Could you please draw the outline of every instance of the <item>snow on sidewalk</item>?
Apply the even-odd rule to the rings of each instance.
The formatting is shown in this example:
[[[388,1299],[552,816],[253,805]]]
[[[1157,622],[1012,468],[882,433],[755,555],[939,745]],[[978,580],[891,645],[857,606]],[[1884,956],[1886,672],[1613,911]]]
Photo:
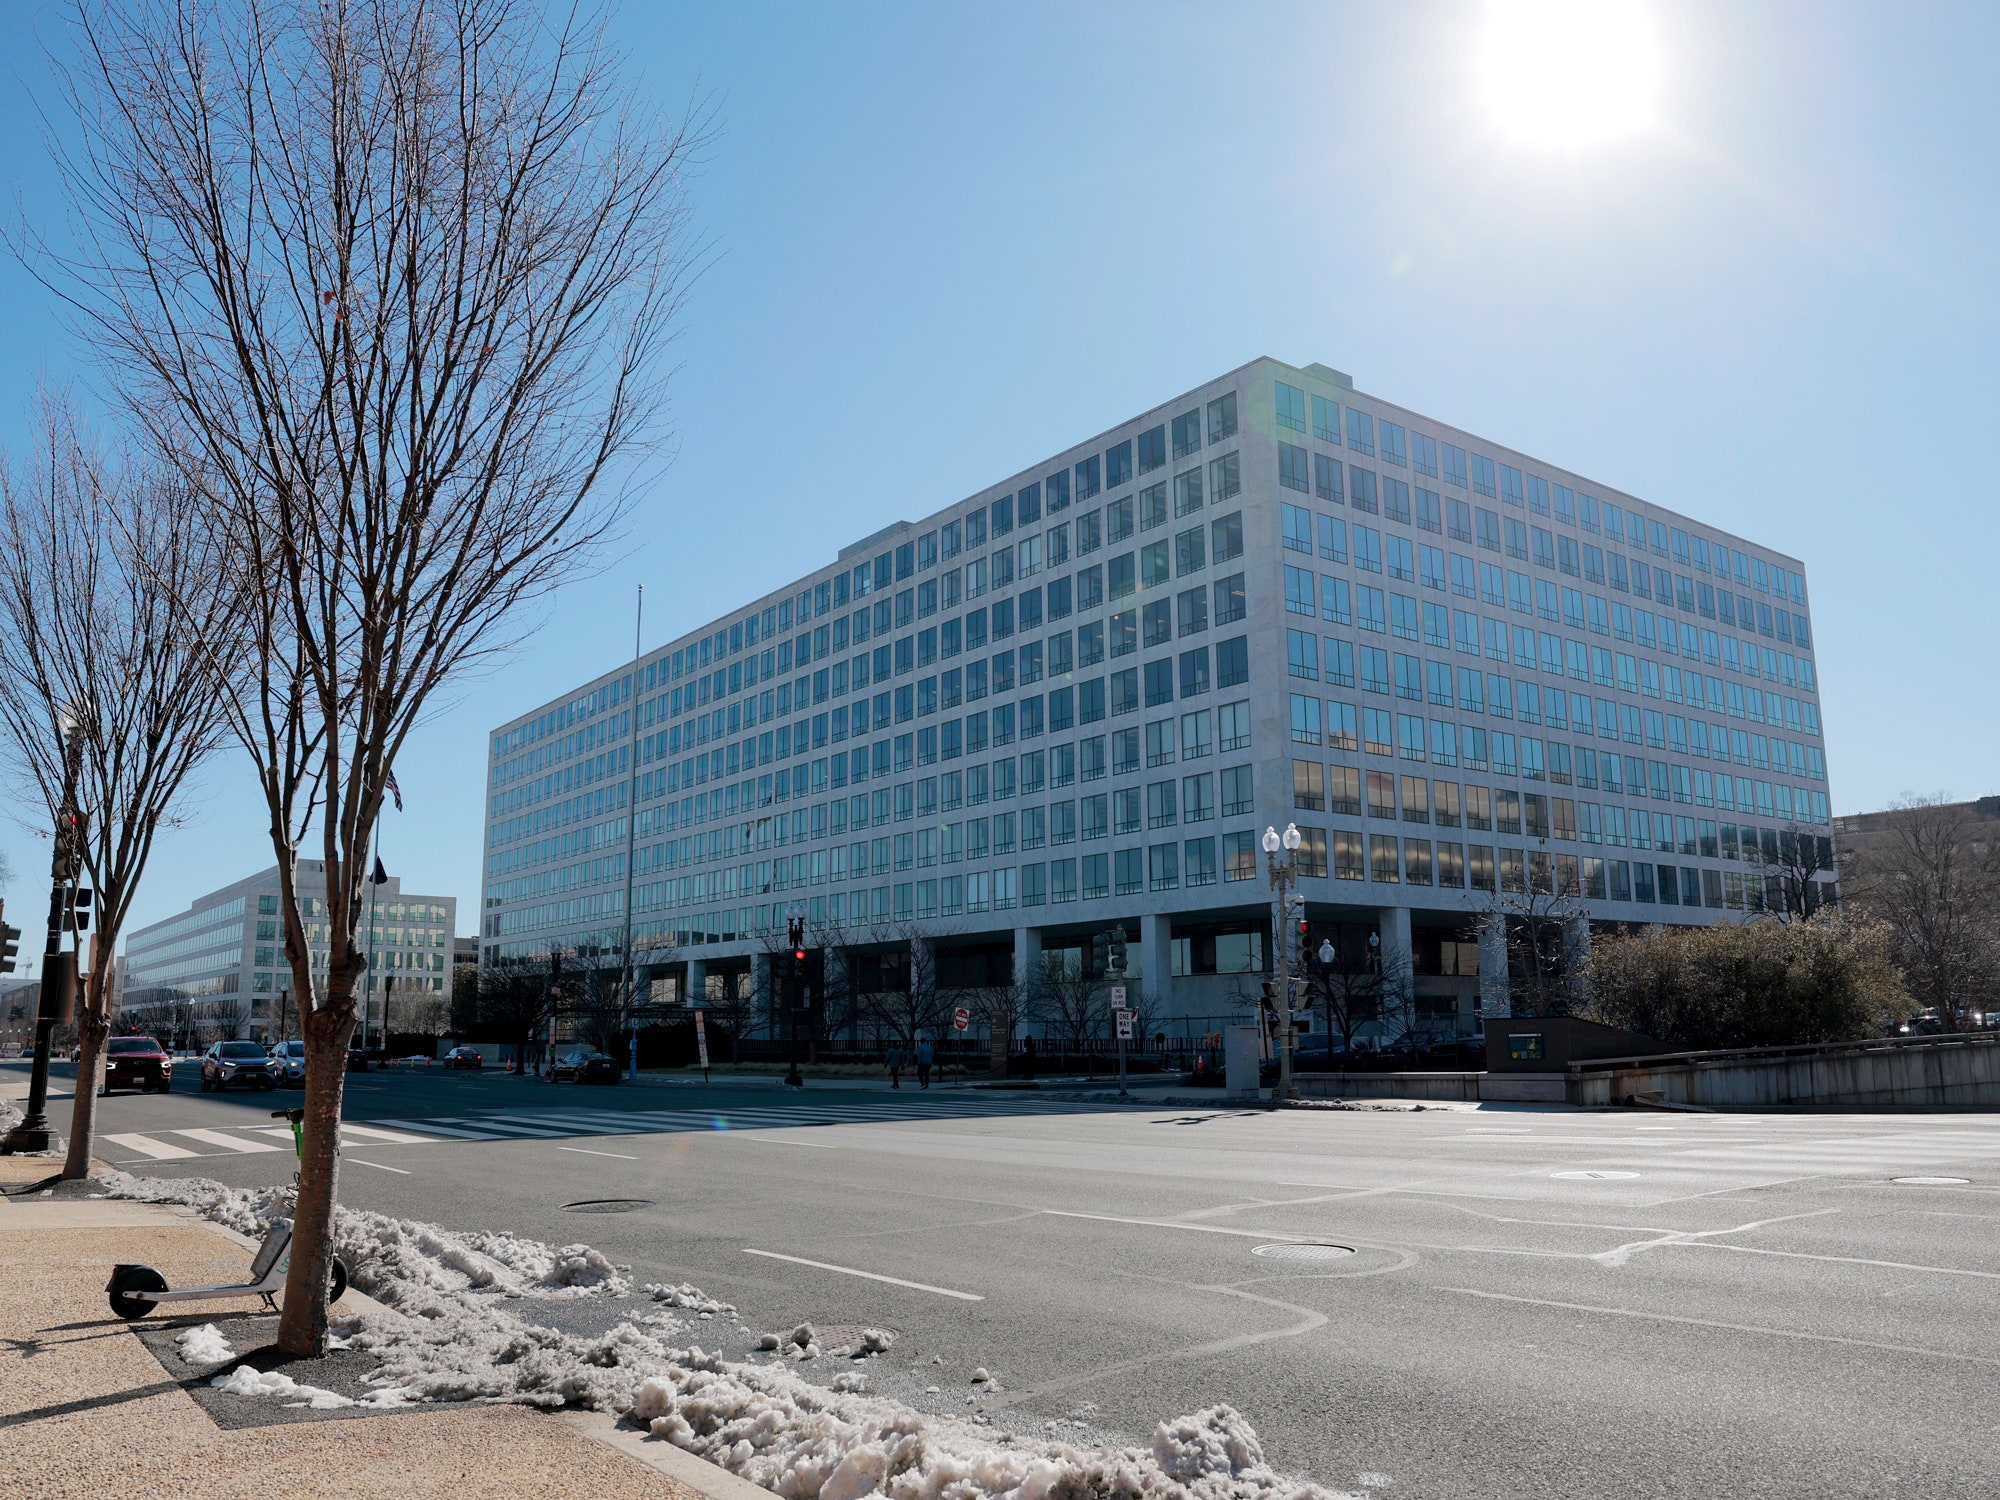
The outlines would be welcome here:
[[[1271,1470],[1249,1421],[1224,1404],[1159,1424],[1148,1447],[1074,1446],[1002,1433],[968,1420],[930,1416],[885,1398],[813,1384],[783,1366],[744,1365],[667,1341],[687,1326],[671,1312],[647,1314],[591,1338],[536,1325],[514,1311],[538,1298],[628,1294],[632,1287],[620,1270],[587,1245],[560,1248],[505,1234],[465,1234],[344,1208],[336,1216],[335,1241],[355,1285],[387,1308],[350,1323],[349,1346],[379,1358],[368,1406],[427,1401],[477,1401],[595,1409],[629,1419],[653,1434],[791,1500],[852,1500],[878,1493],[896,1500],[1033,1500],[1125,1496],[1146,1500],[1334,1500],[1335,1493]],[[148,1179],[117,1172],[105,1180],[112,1196],[184,1204],[238,1231],[255,1235],[288,1206],[288,1189],[238,1190],[204,1179]],[[324,1393],[280,1384],[243,1366],[214,1383],[247,1395],[313,1402]],[[646,1288],[658,1304],[705,1313],[733,1310],[688,1286]]]

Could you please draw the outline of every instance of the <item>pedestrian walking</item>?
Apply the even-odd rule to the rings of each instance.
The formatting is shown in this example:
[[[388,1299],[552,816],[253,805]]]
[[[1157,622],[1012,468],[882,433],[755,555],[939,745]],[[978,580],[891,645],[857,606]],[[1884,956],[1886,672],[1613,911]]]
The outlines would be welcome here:
[[[1031,1035],[1024,1039],[1022,1058],[1023,1079],[1027,1081],[1034,1081],[1037,1056],[1035,1038]]]
[[[916,1048],[916,1067],[921,1089],[930,1088],[930,1075],[934,1056],[932,1044],[928,1039],[919,1039]]]
[[[904,1050],[899,1043],[893,1043],[886,1052],[886,1061],[890,1076],[892,1089],[900,1089],[900,1075],[906,1063]]]

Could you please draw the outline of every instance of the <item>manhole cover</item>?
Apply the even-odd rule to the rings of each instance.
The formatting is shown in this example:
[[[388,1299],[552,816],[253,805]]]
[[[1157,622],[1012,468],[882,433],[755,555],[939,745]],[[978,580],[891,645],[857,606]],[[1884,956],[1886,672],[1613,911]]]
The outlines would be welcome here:
[[[1911,1185],[1941,1186],[1952,1185],[1969,1185],[1969,1179],[1953,1176],[1940,1176],[1919,1175],[1899,1177],[1893,1180],[1896,1184]]]
[[[1251,1252],[1257,1256],[1280,1260],[1319,1261],[1343,1258],[1356,1254],[1351,1247],[1327,1243],[1277,1243],[1255,1246]]]
[[[559,1205],[562,1211],[581,1213],[612,1214],[628,1213],[655,1206],[655,1200],[632,1198],[575,1201]]]
[[[1580,1170],[1559,1171],[1551,1174],[1552,1178],[1562,1180],[1588,1180],[1593,1181],[1634,1179],[1641,1175],[1635,1172],[1616,1170],[1586,1169]]]

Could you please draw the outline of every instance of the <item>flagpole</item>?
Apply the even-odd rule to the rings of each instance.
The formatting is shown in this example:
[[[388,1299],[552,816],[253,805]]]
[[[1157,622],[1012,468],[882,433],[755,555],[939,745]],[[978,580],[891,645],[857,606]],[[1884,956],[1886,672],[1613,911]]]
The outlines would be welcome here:
[[[620,998],[621,1006],[629,1018],[632,1005],[632,912],[636,826],[636,791],[639,759],[637,737],[639,723],[638,698],[643,615],[643,582],[637,586],[633,668],[634,696],[630,699],[632,723],[628,736],[630,759],[628,780],[627,835]],[[630,1077],[637,1079],[637,1039],[635,1026],[631,1034],[628,1066]]]

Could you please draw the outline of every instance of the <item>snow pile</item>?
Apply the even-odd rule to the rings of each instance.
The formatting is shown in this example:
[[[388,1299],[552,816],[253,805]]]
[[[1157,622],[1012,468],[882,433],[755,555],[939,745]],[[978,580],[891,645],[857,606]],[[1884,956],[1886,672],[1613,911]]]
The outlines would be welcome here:
[[[367,1382],[378,1389],[360,1401],[242,1365],[211,1383],[236,1394],[316,1407],[398,1407],[424,1401],[466,1400],[598,1409],[624,1418],[789,1500],[855,1500],[878,1492],[893,1500],[1038,1500],[1122,1496],[1137,1500],[1333,1500],[1332,1493],[1272,1471],[1247,1420],[1226,1405],[1160,1424],[1149,1447],[1086,1446],[993,1433],[987,1417],[936,1417],[864,1391],[861,1379],[839,1379],[834,1390],[807,1381],[783,1362],[744,1366],[664,1341],[660,1318],[650,1330],[626,1321],[600,1336],[573,1335],[516,1317],[522,1299],[630,1292],[630,1285],[601,1255],[585,1246],[554,1247],[508,1235],[459,1234],[429,1225],[343,1210],[336,1217],[336,1246],[357,1285],[386,1306],[350,1323],[347,1345],[382,1361]],[[118,1173],[107,1180],[112,1196],[188,1203],[212,1218],[252,1234],[287,1204],[282,1190],[242,1191],[199,1179],[157,1181]],[[702,1311],[734,1311],[690,1287],[646,1288],[655,1301]],[[786,1342],[801,1355],[818,1341],[810,1325],[799,1325]],[[863,1342],[866,1353],[886,1351],[892,1335],[871,1328]]]
[[[710,1297],[698,1288],[683,1283],[678,1285],[648,1284],[641,1289],[655,1301],[674,1307],[711,1315],[734,1316],[737,1311],[735,1306]]]
[[[421,1222],[393,1219],[382,1214],[339,1208],[334,1219],[335,1252],[346,1263],[352,1284],[379,1301],[427,1316],[459,1294],[485,1293],[508,1297],[559,1297],[626,1294],[631,1284],[599,1251],[582,1244],[559,1247],[505,1233],[464,1234]],[[154,1179],[114,1171],[103,1178],[109,1197],[182,1204],[235,1231],[256,1238],[289,1215],[291,1188],[234,1189],[206,1178]]]
[[[287,1406],[304,1406],[316,1410],[352,1408],[397,1409],[414,1404],[408,1392],[392,1388],[379,1389],[358,1400],[325,1389],[298,1383],[291,1377],[279,1371],[259,1372],[247,1364],[212,1378],[210,1385],[235,1395],[263,1398],[282,1398]]]
[[[0,1132],[8,1131],[20,1123],[23,1117],[21,1112],[11,1099],[0,1096]]]
[[[176,1337],[182,1359],[189,1365],[202,1366],[218,1364],[234,1358],[236,1352],[214,1324],[206,1324],[183,1332]]]

